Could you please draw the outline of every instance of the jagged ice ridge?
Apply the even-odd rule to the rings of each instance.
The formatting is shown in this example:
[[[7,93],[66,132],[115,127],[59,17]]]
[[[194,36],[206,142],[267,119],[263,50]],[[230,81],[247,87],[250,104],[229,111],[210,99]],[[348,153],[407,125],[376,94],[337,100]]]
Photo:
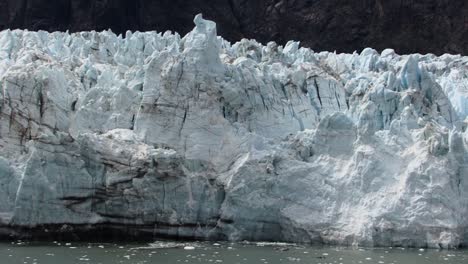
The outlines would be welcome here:
[[[316,53],[292,41],[283,47],[270,42],[266,46],[246,39],[232,45],[216,35],[216,25],[198,15],[195,29],[182,39],[177,33],[128,32],[124,38],[109,32],[54,33],[7,30],[0,33],[0,235],[26,237],[37,229],[53,234],[91,230],[104,225],[129,235],[144,234],[181,238],[242,240],[265,240],[373,246],[458,247],[468,244],[468,58],[457,55],[398,55],[390,49],[379,53],[370,48],[355,54]]]

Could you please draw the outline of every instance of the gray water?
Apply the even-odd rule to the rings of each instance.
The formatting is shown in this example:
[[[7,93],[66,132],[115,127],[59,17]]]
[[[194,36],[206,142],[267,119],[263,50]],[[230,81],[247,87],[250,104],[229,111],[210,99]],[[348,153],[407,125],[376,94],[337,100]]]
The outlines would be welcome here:
[[[419,249],[389,248],[363,249],[354,249],[335,247],[312,247],[300,245],[288,244],[246,243],[212,243],[204,242],[200,243],[162,242],[157,242],[150,244],[91,244],[61,243],[57,242],[51,243],[31,243],[18,241],[11,243],[0,243],[0,264],[70,264],[74,263],[81,264],[90,263],[115,264],[122,263],[127,264],[160,263],[164,264],[179,263],[212,263],[235,264],[268,264],[291,263],[324,264],[392,264],[468,264],[468,251],[464,250],[443,251]]]

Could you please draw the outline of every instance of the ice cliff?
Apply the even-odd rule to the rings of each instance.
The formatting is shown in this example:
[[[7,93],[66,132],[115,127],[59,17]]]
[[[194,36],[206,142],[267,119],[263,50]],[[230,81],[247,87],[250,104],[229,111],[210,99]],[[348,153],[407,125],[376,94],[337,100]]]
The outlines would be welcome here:
[[[123,37],[109,32],[54,33],[5,30],[0,34],[0,233],[3,237],[71,233],[100,230],[105,227],[133,236],[239,240],[266,240],[373,246],[457,247],[468,245],[468,57],[453,55],[398,55],[390,49],[379,53],[370,48],[354,54],[316,53],[292,41],[283,47],[272,43],[264,46],[251,39],[232,44],[216,36],[216,24],[198,15],[194,30],[182,38],[176,33],[129,32]]]

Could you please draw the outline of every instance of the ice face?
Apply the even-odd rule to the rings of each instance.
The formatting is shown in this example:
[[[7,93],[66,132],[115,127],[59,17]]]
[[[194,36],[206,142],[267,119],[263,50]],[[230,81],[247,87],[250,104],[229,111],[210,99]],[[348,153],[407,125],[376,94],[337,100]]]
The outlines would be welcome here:
[[[316,53],[291,41],[284,47],[271,42],[264,46],[253,40],[245,40],[232,44],[216,36],[216,24],[197,15],[194,30],[182,38],[178,34],[149,32],[128,32],[124,38],[111,32],[51,33],[14,30],[0,32],[0,147],[0,224],[11,229],[43,225],[62,226],[107,224],[112,226],[129,225],[158,236],[239,240],[272,240],[345,244],[350,245],[455,247],[467,243],[468,213],[468,156],[467,107],[468,59],[462,56],[398,55],[391,49],[381,53],[369,48],[358,54]]]

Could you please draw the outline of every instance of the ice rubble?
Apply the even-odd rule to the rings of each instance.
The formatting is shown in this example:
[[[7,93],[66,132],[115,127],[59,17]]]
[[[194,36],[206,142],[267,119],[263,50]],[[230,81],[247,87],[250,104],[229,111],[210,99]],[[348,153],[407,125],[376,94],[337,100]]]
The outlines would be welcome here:
[[[375,246],[457,247],[468,244],[468,61],[468,57],[453,55],[398,55],[390,49],[379,53],[370,48],[355,54],[316,53],[292,41],[283,47],[271,42],[264,46],[253,40],[243,40],[232,45],[216,35],[216,25],[198,15],[195,19],[196,28],[182,39],[177,33],[128,32],[124,38],[109,32],[54,33],[11,30],[0,32],[0,147],[0,233],[26,236],[29,229],[46,225],[49,232],[79,232],[77,227],[92,228],[97,225],[128,226],[150,235],[188,238],[243,240],[265,240]]]

